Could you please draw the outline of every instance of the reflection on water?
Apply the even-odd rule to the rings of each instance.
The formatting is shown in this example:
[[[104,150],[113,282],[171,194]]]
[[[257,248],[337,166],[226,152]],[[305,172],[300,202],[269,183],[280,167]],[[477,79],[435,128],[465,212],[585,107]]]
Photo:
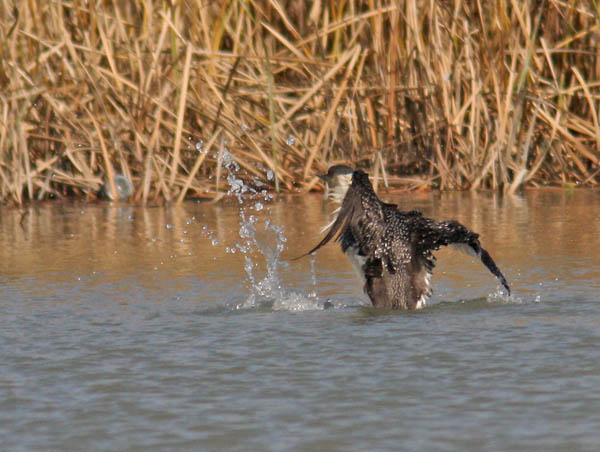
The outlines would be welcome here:
[[[234,200],[217,204],[189,203],[177,207],[145,208],[108,204],[44,204],[21,210],[4,210],[0,218],[1,236],[0,276],[6,278],[64,281],[126,280],[135,275],[140,286],[154,282],[180,283],[185,279],[202,280],[217,284],[224,281],[234,281],[240,290],[238,296],[251,295],[258,282],[270,274],[283,287],[309,293],[311,285],[321,285],[319,295],[327,296],[340,290],[362,299],[361,289],[354,284],[350,265],[334,243],[318,252],[315,270],[311,270],[310,256],[290,263],[292,258],[304,253],[320,240],[319,230],[328,220],[329,216],[318,195],[283,197],[276,202],[265,202],[258,210],[253,202],[246,206],[241,218],[238,203]],[[600,241],[599,193],[590,191],[572,192],[543,190],[528,192],[522,197],[503,197],[493,194],[447,193],[390,195],[386,197],[408,209],[416,208],[435,218],[455,218],[480,233],[483,242],[515,288],[515,297],[544,296],[544,287],[561,287],[574,281],[586,281],[593,285],[600,279],[596,250]],[[434,281],[451,298],[490,295],[497,282],[484,271],[480,263],[447,249],[438,251],[439,261]],[[353,281],[338,284],[340,277]]]
[[[190,202],[178,207],[144,208],[115,204],[46,203],[24,209],[0,209],[0,358],[3,364],[0,406],[0,435],[7,450],[201,449],[206,450],[419,450],[593,450],[600,441],[600,396],[599,305],[600,273],[600,196],[598,192],[540,190],[509,198],[489,193],[414,193],[382,196],[408,209],[418,209],[437,219],[455,218],[475,230],[509,281],[515,295],[507,300],[494,278],[478,261],[448,250],[440,250],[434,277],[434,295],[428,308],[414,314],[371,310],[348,262],[334,243],[320,250],[316,257],[291,261],[317,244],[328,215],[318,195],[252,199],[241,207],[236,196],[217,204]]]

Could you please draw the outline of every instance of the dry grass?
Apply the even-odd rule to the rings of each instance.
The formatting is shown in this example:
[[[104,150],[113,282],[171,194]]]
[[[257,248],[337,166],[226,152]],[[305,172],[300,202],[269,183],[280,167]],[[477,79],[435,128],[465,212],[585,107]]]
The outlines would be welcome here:
[[[69,195],[94,197],[103,180],[118,172],[133,178],[136,200],[146,202],[179,202],[189,196],[212,197],[226,188],[223,160],[233,156],[249,179],[260,180],[283,190],[309,190],[317,184],[314,175],[334,162],[346,161],[364,167],[387,182],[407,186],[515,191],[522,185],[563,184],[597,185],[600,181],[600,54],[600,5],[597,0],[498,0],[491,2],[455,0],[361,0],[300,2],[293,0],[208,0],[123,2],[70,0],[28,1],[0,0],[0,201],[15,205],[30,200]],[[268,169],[276,176],[268,180]]]

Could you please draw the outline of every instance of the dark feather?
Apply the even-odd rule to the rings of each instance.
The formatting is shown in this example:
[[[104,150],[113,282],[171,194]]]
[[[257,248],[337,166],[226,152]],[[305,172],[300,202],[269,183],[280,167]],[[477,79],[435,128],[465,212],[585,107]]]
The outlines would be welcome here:
[[[498,278],[506,290],[510,297],[511,292],[510,288],[504,276],[499,269],[489,254],[486,250],[480,247],[480,257],[482,262],[490,271],[493,274]]]
[[[342,204],[336,219],[324,238],[312,249],[306,253],[292,260],[296,260],[306,256],[310,255],[328,243],[340,230],[344,231],[346,223],[350,220],[353,215],[356,205],[357,197],[352,194],[356,191],[350,186]]]
[[[420,238],[418,248],[418,253],[424,253],[436,250],[443,246],[458,244],[468,246],[472,254],[478,257],[491,273],[496,276],[507,291],[510,296],[510,288],[505,278],[487,251],[481,247],[479,240],[479,235],[458,222],[453,220],[439,222],[426,218],[421,217],[415,221],[419,224],[412,224],[412,229],[419,231]]]

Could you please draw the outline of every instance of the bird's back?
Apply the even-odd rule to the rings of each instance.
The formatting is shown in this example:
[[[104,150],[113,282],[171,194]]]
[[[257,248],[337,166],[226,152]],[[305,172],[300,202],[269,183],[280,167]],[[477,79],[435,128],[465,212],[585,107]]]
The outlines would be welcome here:
[[[414,229],[415,221],[422,218],[419,212],[403,212],[394,205],[382,202],[375,194],[367,175],[361,171],[355,171],[351,188],[348,192],[339,213],[348,217],[341,231],[340,238],[343,252],[354,251],[353,247],[357,248],[358,254],[364,258],[363,272],[365,283],[364,289],[375,307],[413,309],[423,304],[430,291],[431,266],[423,255],[418,254],[419,233]]]
[[[382,223],[378,226],[382,229],[381,238],[372,255],[368,258],[365,266],[366,280],[365,291],[369,296],[374,306],[398,309],[415,309],[424,305],[426,299],[431,293],[431,271],[434,263],[433,256],[429,252],[419,249],[419,242],[421,237],[419,226],[422,216],[417,212],[403,212],[394,205],[384,204],[383,208],[384,214]]]

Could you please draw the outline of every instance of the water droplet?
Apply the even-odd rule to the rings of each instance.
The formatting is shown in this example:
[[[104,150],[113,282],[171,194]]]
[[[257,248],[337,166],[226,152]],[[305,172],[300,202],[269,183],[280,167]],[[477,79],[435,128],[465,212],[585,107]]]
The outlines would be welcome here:
[[[241,168],[229,151],[225,149],[221,156],[221,161],[224,167],[233,172],[238,172]]]
[[[173,227],[173,225],[171,224],[166,224],[166,228],[168,229],[172,229]]]
[[[267,173],[267,179],[269,180],[273,180],[274,176],[274,174],[272,170],[268,170]]]
[[[249,126],[247,124],[243,124],[242,127],[242,131],[245,132],[249,129]]]
[[[211,242],[212,245],[215,246],[219,244],[219,243],[218,239],[214,238],[213,238]]]
[[[242,192],[246,191],[244,189],[245,185],[241,179],[237,179],[233,174],[230,174],[227,178],[228,184],[229,182],[230,187],[229,194],[233,193]]]
[[[195,146],[198,152],[203,153],[204,153],[207,151],[203,149],[203,144],[204,144],[202,140],[201,140],[197,142],[196,142]]]
[[[257,202],[254,207],[256,211],[261,211],[263,208],[263,204],[259,202]]]
[[[242,225],[240,228],[239,232],[239,236],[242,238],[247,238],[251,237],[251,229],[250,225]]]
[[[295,144],[296,139],[293,135],[289,135],[287,139],[286,140],[286,144],[289,146],[291,146]]]

